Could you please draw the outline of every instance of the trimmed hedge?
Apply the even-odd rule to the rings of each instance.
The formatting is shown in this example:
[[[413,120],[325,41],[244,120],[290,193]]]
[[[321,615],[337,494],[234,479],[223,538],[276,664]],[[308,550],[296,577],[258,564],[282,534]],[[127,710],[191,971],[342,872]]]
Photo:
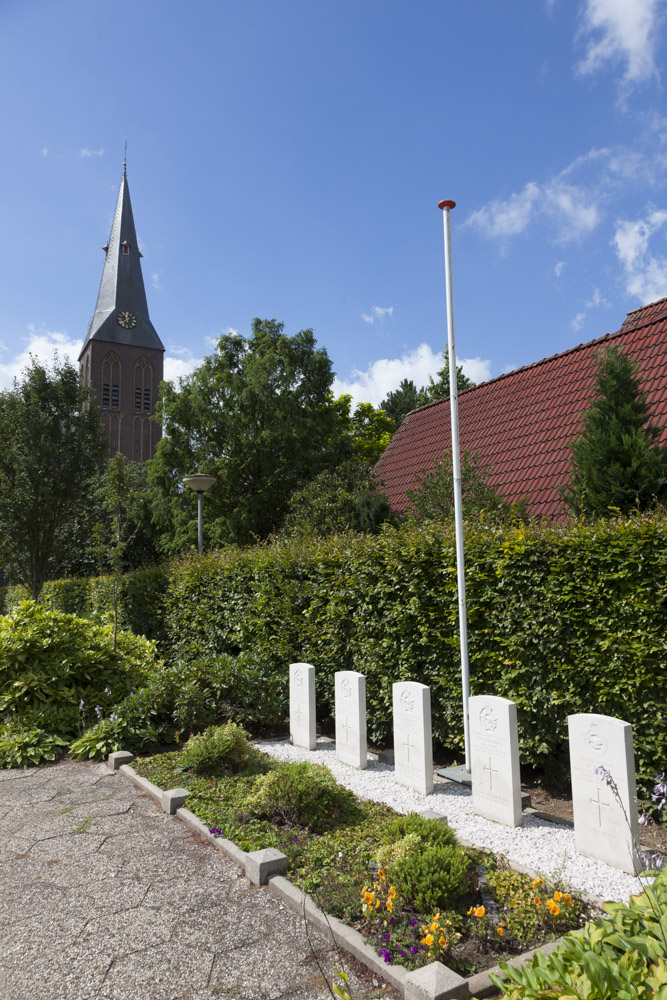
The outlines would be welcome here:
[[[126,575],[121,600],[123,624],[158,640],[163,653],[186,662],[204,656],[250,651],[283,677],[290,662],[303,659],[317,667],[318,719],[332,714],[335,670],[355,669],[367,675],[368,737],[377,744],[391,740],[391,684],[397,680],[412,679],[431,685],[434,740],[457,753],[463,744],[454,539],[451,527],[428,526],[386,530],[379,536],[350,536],[219,551]],[[619,717],[633,724],[638,777],[644,795],[667,761],[667,516],[656,514],[572,527],[535,525],[503,529],[468,524],[466,536],[467,590],[471,691],[511,697],[518,705],[522,761],[550,768],[566,748],[567,714],[592,711]],[[58,581],[45,587],[43,602],[81,601],[87,614],[109,606],[109,577],[81,586],[81,581]]]

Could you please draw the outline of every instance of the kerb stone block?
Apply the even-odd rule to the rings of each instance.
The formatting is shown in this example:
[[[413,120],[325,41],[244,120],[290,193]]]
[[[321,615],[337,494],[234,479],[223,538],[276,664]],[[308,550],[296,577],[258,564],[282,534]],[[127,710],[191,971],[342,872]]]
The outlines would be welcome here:
[[[189,794],[188,790],[181,788],[177,788],[161,792],[161,805],[164,812],[170,815],[175,815],[178,809],[182,807],[186,799]]]
[[[406,975],[404,1000],[468,1000],[469,990],[467,981],[450,969],[439,962],[434,962]]]
[[[261,850],[249,852],[246,857],[245,868],[246,876],[252,884],[259,886],[266,885],[272,875],[282,875],[286,872],[288,865],[288,858],[281,852],[274,848],[268,848]]]
[[[119,769],[121,765],[130,764],[135,759],[135,755],[128,751],[119,751],[108,754],[107,763],[111,770],[115,771]]]

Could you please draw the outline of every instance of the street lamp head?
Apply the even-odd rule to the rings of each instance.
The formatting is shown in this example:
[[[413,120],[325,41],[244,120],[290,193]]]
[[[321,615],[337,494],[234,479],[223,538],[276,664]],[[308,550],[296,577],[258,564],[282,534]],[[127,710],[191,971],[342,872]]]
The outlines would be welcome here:
[[[192,490],[198,493],[203,493],[216,483],[216,477],[211,475],[200,473],[195,473],[190,475],[183,477],[183,483]]]

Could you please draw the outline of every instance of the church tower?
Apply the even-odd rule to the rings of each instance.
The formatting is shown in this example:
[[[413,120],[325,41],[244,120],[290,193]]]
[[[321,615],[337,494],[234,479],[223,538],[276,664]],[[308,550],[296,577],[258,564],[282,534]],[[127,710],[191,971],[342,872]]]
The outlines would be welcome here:
[[[124,163],[122,179],[109,241],[104,249],[106,256],[94,315],[79,357],[80,370],[85,384],[92,384],[108,437],[110,457],[119,451],[129,459],[141,462],[153,457],[161,432],[160,426],[149,418],[155,413],[159,385],[162,380],[164,347],[150,320],[140,261],[142,255],[139,251]]]

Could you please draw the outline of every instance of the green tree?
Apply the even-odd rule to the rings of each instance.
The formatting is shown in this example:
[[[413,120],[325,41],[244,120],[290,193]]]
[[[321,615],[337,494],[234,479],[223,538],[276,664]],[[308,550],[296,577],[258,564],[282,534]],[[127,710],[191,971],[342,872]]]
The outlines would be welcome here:
[[[204,527],[211,544],[245,544],[268,536],[282,521],[290,495],[300,483],[335,465],[351,453],[352,446],[330,392],[333,376],[330,359],[324,349],[318,349],[311,329],[288,338],[280,321],[254,319],[249,339],[234,333],[220,337],[215,353],[205,359],[198,369],[182,381],[179,390],[169,383],[162,384],[159,412],[165,431],[150,466],[149,478],[157,493],[153,513],[159,524],[162,550],[176,553],[196,540],[196,507],[192,493],[183,488],[182,476],[198,470],[217,476],[217,483],[205,497]]]
[[[127,566],[127,554],[137,539],[147,519],[148,494],[147,471],[145,465],[129,460],[119,452],[107,463],[102,479],[102,502],[106,519],[96,524],[94,547],[101,563],[110,568],[113,579],[113,646],[116,650],[118,626],[118,600],[121,577]]]
[[[392,419],[398,428],[407,414],[413,410],[430,402],[449,397],[449,361],[447,351],[443,355],[444,365],[438,372],[435,380],[429,375],[429,384],[425,387],[418,389],[412,380],[403,379],[397,389],[389,392],[380,405],[385,414]],[[475,386],[474,382],[464,375],[461,367],[457,365],[457,388],[459,393]]]
[[[483,465],[479,454],[466,451],[461,454],[461,481],[463,519],[479,518],[504,522],[529,519],[525,501],[510,502],[487,482],[491,467]],[[435,462],[433,469],[421,471],[417,477],[417,486],[405,492],[412,506],[412,513],[419,521],[435,521],[442,522],[454,519],[454,493],[452,455],[451,449],[446,449],[442,460]]]
[[[403,379],[400,383],[398,389],[388,392],[386,398],[380,403],[380,407],[398,428],[407,414],[420,406],[426,401],[423,389],[418,390],[413,380]]]
[[[667,452],[657,444],[661,428],[648,424],[650,415],[635,362],[618,347],[612,346],[598,352],[596,360],[596,390],[594,398],[585,413],[580,434],[570,446],[572,454],[571,481],[560,491],[564,501],[577,514],[586,518],[607,517],[619,512],[626,513],[633,509],[646,510],[667,499]]]
[[[443,357],[444,361],[444,365],[437,373],[435,380],[429,375],[429,385],[420,391],[425,397],[424,402],[435,401],[441,399],[448,399],[450,392],[449,361],[448,353],[444,352]],[[462,367],[457,365],[457,389],[459,393],[475,386],[474,382],[463,374]]]
[[[325,470],[311,481],[298,488],[290,497],[284,522],[280,533],[282,537],[326,536],[351,531],[374,534],[378,532],[382,523],[393,520],[390,504],[370,466],[360,460],[348,460],[332,470]]]
[[[82,386],[76,368],[68,361],[61,362],[56,355],[50,368],[33,358],[11,390],[0,393],[0,562],[11,581],[25,583],[33,598],[37,598],[46,579],[58,576],[70,558],[71,527],[85,501],[88,486],[103,462],[105,444],[99,413],[88,389]]]
[[[375,409],[371,403],[367,402],[358,403],[352,412],[352,397],[344,393],[333,402],[341,417],[341,428],[349,437],[353,456],[369,465],[374,465],[386,449],[396,428],[394,421],[384,413],[383,409]]]

